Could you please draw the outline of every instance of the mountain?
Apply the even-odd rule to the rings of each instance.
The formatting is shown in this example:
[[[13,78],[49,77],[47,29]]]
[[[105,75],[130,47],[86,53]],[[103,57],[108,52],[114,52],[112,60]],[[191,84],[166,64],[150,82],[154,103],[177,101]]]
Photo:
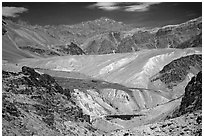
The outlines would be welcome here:
[[[52,57],[44,59],[22,59],[15,68],[19,71],[10,71],[5,67],[7,63],[3,64],[3,83],[3,135],[130,135],[139,135],[144,134],[148,128],[151,130],[146,133],[162,134],[165,132],[170,135],[169,125],[174,128],[177,126],[181,129],[175,130],[171,134],[178,135],[189,134],[197,135],[196,131],[200,131],[196,122],[200,115],[199,112],[200,108],[194,108],[193,112],[184,112],[172,120],[164,120],[180,107],[183,111],[187,106],[191,111],[191,106],[194,102],[193,97],[187,94],[197,86],[193,81],[195,76],[202,70],[202,63],[201,59],[202,50],[199,48],[190,48],[186,49],[165,49],[145,50],[133,53],[129,53],[102,55],[80,55],[57,57]],[[181,133],[182,127],[183,123],[178,121],[194,116],[191,123],[185,122],[193,129],[188,129],[189,132]],[[156,132],[155,127],[160,128],[161,132]],[[186,105],[183,101],[188,101],[192,104]]]
[[[3,54],[3,59],[6,60],[10,61],[15,62],[20,59],[25,58],[33,58],[31,57],[43,58],[53,56],[59,56],[68,55],[66,54],[74,55],[85,54],[82,49],[72,42],[70,43],[62,43],[60,40],[53,37],[48,34],[44,30],[44,29],[35,28],[34,26],[27,26],[14,23],[12,21],[6,20],[4,21],[3,22],[3,34],[2,38]]]
[[[196,47],[200,47],[201,45],[201,41],[197,40],[197,42],[192,47],[189,43],[192,41],[196,41],[196,40],[193,39],[199,39],[199,36],[202,36],[202,18],[200,17],[201,18],[194,19],[181,24],[175,25],[170,25],[159,28],[154,28],[150,29],[140,28],[135,29],[135,28],[128,31],[120,31],[112,32],[101,35],[94,37],[94,39],[90,38],[91,39],[82,46],[87,48],[84,50],[88,53],[103,54],[99,51],[92,51],[86,49],[91,49],[88,47],[92,47],[92,42],[96,43],[95,47],[99,47],[98,49],[105,46],[101,43],[104,41],[108,41],[108,45],[107,45],[102,49],[111,49],[108,47],[112,47],[112,53],[118,53],[133,52],[138,51],[143,49],[172,48],[179,48]],[[110,53],[110,50],[106,50],[108,51],[102,52],[105,53]],[[202,37],[200,37],[200,40],[202,40]]]
[[[137,135],[202,135],[202,112],[201,108],[202,94],[201,88],[202,84],[202,18],[200,17],[181,24],[154,28],[137,28],[133,25],[128,25],[103,17],[102,18],[73,25],[43,26],[16,23],[3,17],[2,26],[2,126],[2,135],[69,135],[92,136],[99,135],[103,136],[118,135],[122,136]]]
[[[15,61],[24,57],[36,57],[43,58],[41,57],[60,56],[68,55],[89,54],[95,55],[99,54],[122,53],[132,52],[139,51],[145,49],[170,48],[178,48],[197,47],[201,47],[202,33],[202,18],[200,17],[186,22],[181,24],[175,25],[170,25],[162,27],[152,28],[137,28],[133,25],[127,25],[121,22],[118,22],[108,18],[102,16],[102,18],[73,25],[43,26],[39,26],[37,25],[33,26],[25,24],[21,24],[15,23],[7,19],[3,18],[2,24],[3,50],[3,59],[11,61]]]

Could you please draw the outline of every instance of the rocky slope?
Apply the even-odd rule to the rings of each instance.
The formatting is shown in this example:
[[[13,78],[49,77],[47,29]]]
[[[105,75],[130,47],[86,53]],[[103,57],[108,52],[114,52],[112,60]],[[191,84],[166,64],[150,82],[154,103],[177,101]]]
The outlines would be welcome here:
[[[198,72],[202,70],[202,55],[190,55],[188,56],[182,57],[173,61],[164,67],[161,71],[150,78],[149,88],[158,89],[171,92],[173,96],[173,92],[174,94],[175,95],[181,95],[179,94],[181,90],[182,89],[178,89],[177,86],[177,85],[182,82],[186,79],[186,76],[190,76],[188,77],[190,78],[195,75],[199,73]],[[184,86],[185,88],[185,83]]]
[[[88,39],[82,46],[85,47],[85,51],[89,54],[97,54],[120,53],[133,52],[138,51],[143,49],[172,48],[178,48],[197,47],[201,47],[202,33],[202,18],[200,17],[201,18],[194,19],[181,24],[175,25],[163,26],[165,27],[149,29],[143,28],[132,29],[127,31],[119,31],[111,32],[99,35],[93,38]],[[105,40],[106,44],[105,46],[104,42]],[[95,46],[95,49],[91,48]],[[100,50],[102,47],[103,51]]]
[[[55,79],[50,76],[46,74],[41,74],[37,73],[34,69],[23,66],[21,72],[16,73],[4,71],[2,73],[3,77],[2,82],[3,80],[2,106],[2,134],[5,135],[15,136],[16,135],[20,136],[39,135],[43,136],[44,135],[102,135],[98,131],[91,126],[90,121],[90,116],[83,113],[82,109],[74,102],[71,96],[71,89],[64,89],[56,83]]]
[[[23,66],[22,71],[17,73],[5,71],[2,72],[3,77],[2,110],[2,135],[26,135],[24,136],[32,135],[81,135],[125,135],[123,136],[132,135],[201,135],[202,118],[201,113],[201,102],[197,99],[202,98],[195,94],[196,93],[201,94],[201,73],[198,73],[197,78],[193,77],[186,88],[185,94],[181,100],[172,100],[168,102],[149,109],[144,109],[134,114],[129,114],[126,111],[124,115],[119,112],[115,111],[115,114],[111,115],[115,107],[120,101],[124,103],[128,95],[125,94],[129,88],[119,85],[96,80],[76,79],[68,78],[64,80],[63,78],[55,77],[42,73],[42,70],[35,70],[29,67]],[[116,104],[110,102],[111,95],[107,96],[104,90],[105,97],[102,96],[103,94],[101,90],[106,88],[111,89],[116,89],[120,90],[121,95],[118,93],[114,100]],[[164,120],[171,113],[176,114],[176,118]],[[180,105],[179,112],[174,112],[175,108],[176,110]],[[195,97],[189,96],[189,92],[193,94],[194,93]],[[94,99],[97,101],[91,105]],[[101,113],[104,115],[97,117]],[[108,110],[103,111],[104,107]],[[123,109],[119,105],[120,110]]]
[[[160,122],[153,124],[146,125],[134,128],[135,129],[131,131],[129,130],[117,132],[112,132],[112,135],[142,135],[163,136],[173,136],[178,135],[187,136],[191,135],[198,136],[202,136],[202,72],[201,70],[194,78],[193,76],[190,82],[189,82],[185,88],[185,93],[183,97],[179,107],[170,115],[167,117],[165,121]]]
[[[183,49],[185,50],[173,49],[165,49],[141,51],[136,53],[120,54],[100,55],[96,56],[84,55],[79,56],[55,57],[44,59],[32,59],[22,60],[22,62],[18,63],[18,67],[26,65],[35,68],[36,72],[45,73],[51,75],[62,88],[71,90],[71,94],[75,101],[76,105],[82,109],[83,113],[90,116],[90,121],[93,127],[108,134],[117,130],[132,130],[137,127],[143,126],[149,124],[156,123],[163,120],[178,108],[182,100],[182,98],[185,92],[185,88],[192,77],[196,75],[202,69],[201,58],[201,50],[195,48]],[[161,81],[163,77],[175,78],[176,79],[169,83],[168,79],[164,79],[164,82]],[[180,73],[176,73],[182,71],[182,68],[185,69],[187,68],[186,72]]]
[[[171,118],[177,117],[187,113],[191,113],[198,110],[202,110],[202,71],[201,71],[195,76],[194,76],[185,88],[185,93],[183,98],[182,99],[181,104],[177,110],[172,114]],[[199,122],[202,122],[202,120],[199,120]],[[202,115],[201,118],[199,119],[202,119]]]

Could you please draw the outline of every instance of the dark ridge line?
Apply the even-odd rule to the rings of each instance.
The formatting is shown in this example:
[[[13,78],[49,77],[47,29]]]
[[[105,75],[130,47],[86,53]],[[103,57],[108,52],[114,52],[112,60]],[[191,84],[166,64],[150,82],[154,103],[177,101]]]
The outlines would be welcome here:
[[[106,118],[104,119],[109,120],[117,118],[124,120],[132,120],[130,119],[137,117],[144,116],[146,115],[140,114],[135,114],[131,115],[108,115],[104,117]]]

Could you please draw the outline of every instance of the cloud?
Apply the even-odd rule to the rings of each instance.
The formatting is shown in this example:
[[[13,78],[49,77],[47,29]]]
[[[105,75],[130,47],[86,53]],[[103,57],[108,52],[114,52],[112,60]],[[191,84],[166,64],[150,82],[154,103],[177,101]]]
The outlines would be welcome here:
[[[2,7],[2,15],[6,17],[15,17],[20,16],[18,14],[25,12],[26,12],[29,10],[23,7]]]
[[[120,8],[121,7],[116,6],[114,2],[98,2],[92,5],[88,6],[88,8],[95,8],[96,7],[100,9],[109,11],[114,10],[116,10]]]
[[[144,12],[149,10],[152,5],[158,4],[161,2],[98,2],[94,4],[93,4],[87,7],[90,8],[96,8],[108,11],[118,10],[120,10],[118,9],[123,10],[127,12]]]
[[[127,6],[125,7],[125,11],[133,12],[134,11],[141,12],[148,11],[151,5],[159,4],[159,2],[151,2],[149,3],[142,3],[135,5]]]

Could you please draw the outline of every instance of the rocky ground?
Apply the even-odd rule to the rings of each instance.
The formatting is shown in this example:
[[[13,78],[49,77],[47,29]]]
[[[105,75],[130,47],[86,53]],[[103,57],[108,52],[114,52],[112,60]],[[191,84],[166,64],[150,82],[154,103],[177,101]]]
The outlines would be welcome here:
[[[100,135],[100,133],[95,129],[91,126],[89,115],[83,114],[82,109],[77,106],[70,96],[70,91],[59,86],[51,76],[44,74],[41,75],[30,68],[24,67],[23,66],[22,71],[23,72],[15,73],[3,71],[3,85],[2,102],[3,108],[2,112],[3,122],[3,135],[67,135]]]
[[[53,77],[49,75],[41,73],[31,68],[24,66],[20,72],[14,72],[2,71],[2,82],[3,86],[2,95],[2,134],[5,136],[13,136],[15,135],[20,136],[41,135],[39,136],[50,135],[71,135],[73,136],[78,135],[82,136],[107,135],[122,135],[126,136],[131,135],[191,135],[202,135],[202,98],[202,74],[201,72],[189,82],[185,90],[185,94],[182,100],[180,107],[174,111],[172,115],[168,116],[165,120],[151,124],[148,124],[137,127],[130,130],[126,129],[120,129],[108,132],[104,132],[94,127],[91,122],[89,115],[85,114],[81,108],[77,104],[72,94],[71,85],[70,89],[61,87]]]
[[[182,99],[180,107],[174,111],[172,115],[168,116],[164,121],[156,123],[137,127],[132,130],[121,130],[113,132],[109,135],[115,135],[122,136],[120,135],[126,136],[137,135],[144,136],[148,135],[155,136],[202,136],[202,72],[199,72],[197,76],[192,78],[192,79],[188,84],[186,87],[184,96]]]

